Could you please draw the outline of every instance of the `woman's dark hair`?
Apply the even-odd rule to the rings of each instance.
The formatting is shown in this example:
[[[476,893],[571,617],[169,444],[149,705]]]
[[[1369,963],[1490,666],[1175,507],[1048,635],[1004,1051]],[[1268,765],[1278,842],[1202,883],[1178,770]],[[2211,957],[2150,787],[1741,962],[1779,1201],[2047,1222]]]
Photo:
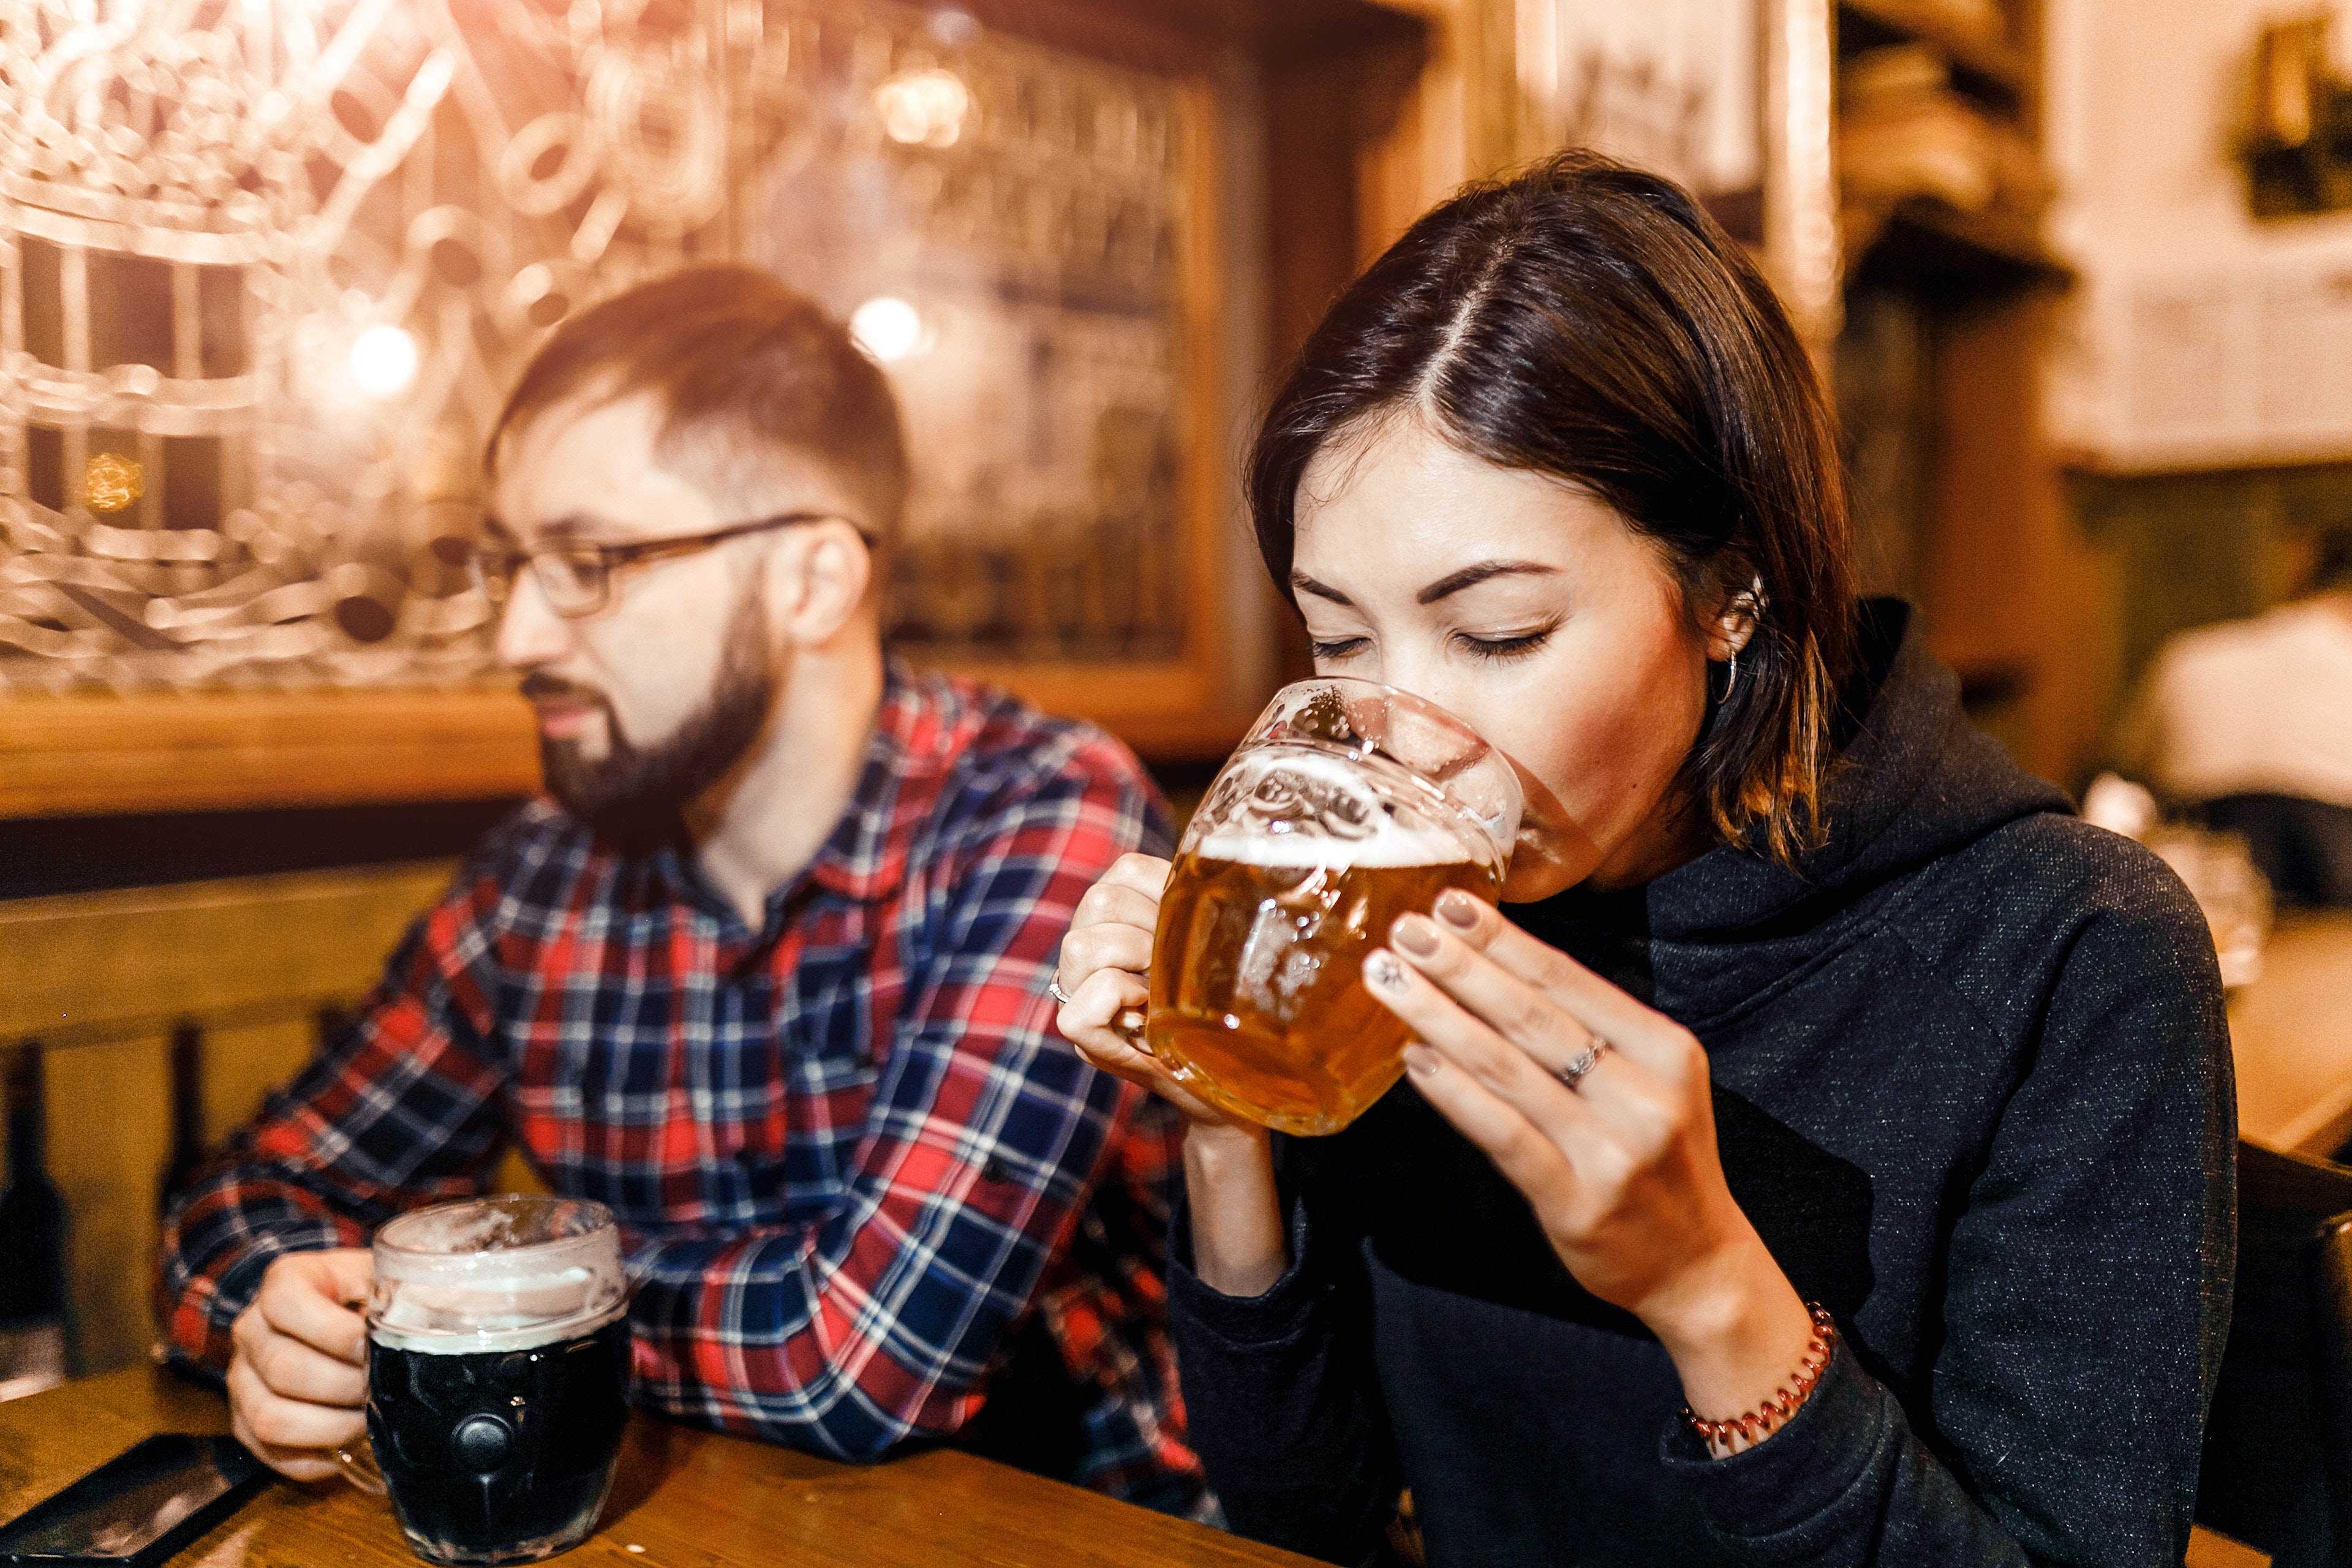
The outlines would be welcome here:
[[[1693,616],[1710,616],[1758,584],[1755,632],[1738,657],[1738,678],[1685,764],[1685,784],[1724,839],[1750,836],[1784,863],[1820,835],[1820,797],[1838,689],[1855,635],[1852,551],[1846,497],[1832,422],[1806,350],[1759,271],[1680,187],[1592,153],[1567,152],[1507,179],[1468,186],[1423,217],[1342,294],[1307,342],[1265,416],[1249,464],[1248,489],[1259,549],[1277,585],[1289,595],[1298,484],[1318,452],[1403,416],[1422,419],[1458,450],[1499,466],[1555,476],[1591,492],[1665,554]]]

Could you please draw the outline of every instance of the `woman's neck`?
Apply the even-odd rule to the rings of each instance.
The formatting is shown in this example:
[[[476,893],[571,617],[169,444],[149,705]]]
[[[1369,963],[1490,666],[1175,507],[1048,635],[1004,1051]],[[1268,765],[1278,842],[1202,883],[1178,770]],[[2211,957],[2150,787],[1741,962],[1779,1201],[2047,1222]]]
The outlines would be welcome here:
[[[1640,829],[1609,854],[1583,883],[1595,891],[1614,891],[1651,881],[1694,860],[1716,846],[1716,837],[1708,822],[1686,793],[1677,792],[1646,819]]]

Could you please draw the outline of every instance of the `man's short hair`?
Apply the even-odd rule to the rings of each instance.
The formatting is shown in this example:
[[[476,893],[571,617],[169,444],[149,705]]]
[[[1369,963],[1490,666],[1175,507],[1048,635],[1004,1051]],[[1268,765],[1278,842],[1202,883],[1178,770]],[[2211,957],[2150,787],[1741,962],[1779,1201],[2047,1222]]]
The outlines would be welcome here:
[[[552,406],[579,397],[598,404],[649,392],[661,407],[654,453],[663,466],[716,496],[756,510],[777,488],[779,458],[793,453],[825,464],[864,503],[871,530],[887,539],[898,526],[907,490],[906,458],[897,404],[880,367],[856,348],[845,328],[812,301],[750,266],[695,266],[634,288],[563,321],[529,363],[489,433],[485,463],[495,471],[503,439]]]

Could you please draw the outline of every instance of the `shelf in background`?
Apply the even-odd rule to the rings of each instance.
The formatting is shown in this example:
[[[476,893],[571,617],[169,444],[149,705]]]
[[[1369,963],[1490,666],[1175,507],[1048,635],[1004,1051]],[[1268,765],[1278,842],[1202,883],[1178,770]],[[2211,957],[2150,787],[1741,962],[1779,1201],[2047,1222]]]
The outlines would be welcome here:
[[[1961,85],[1990,92],[2014,104],[2031,95],[2035,75],[2029,56],[2005,42],[1976,37],[1901,0],[1841,0],[1837,9],[1842,53],[1900,43],[1921,43],[1935,48],[1950,62]]]
[[[419,689],[19,696],[0,700],[0,817],[30,818],[488,799],[528,795],[539,786],[537,745],[530,709],[509,689],[468,688],[451,690]]]
[[[502,800],[530,795],[540,786],[537,739],[530,709],[509,688],[286,692],[223,692],[0,697],[0,818],[14,820]],[[1240,738],[1256,710],[1170,712],[1139,705],[1097,711],[1100,721],[1150,764],[1182,765],[1219,762]],[[1051,711],[1086,711],[1086,704],[1055,700],[1082,692],[1030,692]]]
[[[1929,198],[1914,198],[1898,205],[1849,259],[1846,275],[1855,283],[1892,280],[1929,288],[1946,296],[1977,296],[2006,293],[2032,287],[2066,288],[2075,280],[2074,270],[2043,243],[2035,229],[2010,215],[1996,212],[1968,214]]]

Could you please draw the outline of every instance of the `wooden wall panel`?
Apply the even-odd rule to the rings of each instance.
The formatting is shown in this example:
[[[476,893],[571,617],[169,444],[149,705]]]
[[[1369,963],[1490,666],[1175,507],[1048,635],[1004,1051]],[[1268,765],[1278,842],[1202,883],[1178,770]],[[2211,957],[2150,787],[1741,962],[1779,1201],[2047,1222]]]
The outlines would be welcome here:
[[[2054,295],[2032,293],[1955,311],[1938,326],[1935,346],[1937,421],[1929,538],[1926,542],[1921,594],[1934,649],[1981,699],[1979,718],[2007,740],[2027,768],[2070,787],[2095,752],[2112,629],[2102,617],[2101,566],[2065,505],[2062,480],[2040,437],[2040,377],[2058,305]]]
[[[204,1137],[207,1147],[216,1145],[256,1115],[268,1093],[298,1073],[318,1047],[316,1016],[306,1014],[255,1025],[207,1029],[203,1036],[202,1103]]]
[[[459,689],[270,693],[228,692],[106,696],[8,697],[0,700],[0,817],[44,817],[502,798],[531,794],[539,784],[537,742],[530,709],[510,689]]]

